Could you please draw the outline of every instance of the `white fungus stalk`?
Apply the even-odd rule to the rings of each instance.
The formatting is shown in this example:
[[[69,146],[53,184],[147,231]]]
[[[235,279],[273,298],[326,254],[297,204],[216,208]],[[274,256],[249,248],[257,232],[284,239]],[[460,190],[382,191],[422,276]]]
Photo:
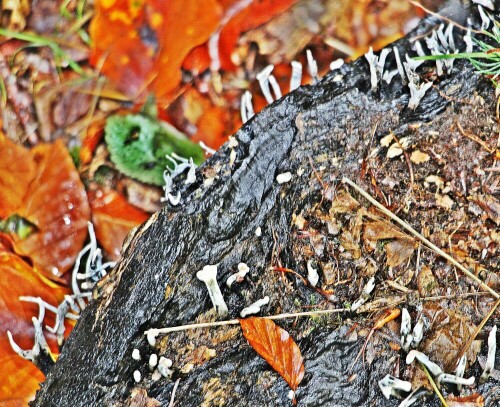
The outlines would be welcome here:
[[[495,357],[496,351],[496,338],[497,326],[495,325],[490,332],[488,338],[488,351],[487,358],[483,373],[480,378],[481,383],[485,382],[490,377],[491,373],[494,368]]]
[[[313,56],[311,51],[310,50],[306,50],[306,54],[308,65],[308,71],[313,80],[313,84],[315,84],[318,80],[318,70],[317,63]]]
[[[289,87],[290,91],[290,92],[296,89],[301,85],[302,75],[302,65],[300,62],[296,61],[291,61],[292,70]]]
[[[220,289],[216,279],[217,275],[217,265],[206,265],[203,269],[197,272],[197,278],[205,283],[209,293],[210,298],[218,316],[221,318],[224,318],[228,316],[228,309],[223,297]]]
[[[268,296],[265,296],[265,297],[255,302],[249,306],[245,308],[240,312],[240,316],[243,318],[247,317],[247,316],[256,314],[260,312],[261,311],[261,307],[268,304],[270,300]]]
[[[459,361],[456,368],[455,373],[457,377],[462,377],[464,376],[467,360],[466,354],[464,354]],[[462,386],[460,383],[457,387],[459,391],[461,390]]]
[[[403,308],[402,311],[401,328],[400,333],[401,331],[401,345],[404,351],[408,352],[409,348],[410,345],[413,339],[413,337],[410,332],[411,332],[411,318],[409,313],[406,308]]]
[[[476,377],[472,376],[468,379],[467,379],[450,374],[445,373],[441,373],[436,379],[439,385],[440,384],[446,383],[460,385],[471,386],[475,383],[475,378]]]
[[[400,392],[410,392],[412,386],[410,382],[401,380],[393,376],[388,374],[382,379],[378,383],[379,387],[381,390],[385,398],[388,399],[392,396],[400,397]]]
[[[413,330],[413,336],[412,345],[415,349],[416,348],[418,347],[423,338],[424,330],[424,324],[425,326],[424,318],[421,314]]]
[[[375,278],[371,277],[368,281],[364,287],[360,297],[352,304],[351,309],[353,311],[355,311],[368,300],[369,297],[375,286]]]
[[[268,65],[260,72],[256,75],[256,79],[257,79],[262,92],[267,102],[267,103],[271,104],[274,101],[270,91],[269,84],[269,77],[274,68],[274,66],[272,65]]]
[[[319,279],[319,275],[317,271],[312,265],[313,261],[308,259],[307,264],[307,268],[308,274],[307,278],[309,283],[315,288],[318,283]]]
[[[415,350],[411,350],[407,355],[406,360],[407,365],[411,364],[416,359],[424,365],[434,377],[438,377],[439,375],[443,374],[443,370],[436,364],[429,359],[426,355],[421,352]]]

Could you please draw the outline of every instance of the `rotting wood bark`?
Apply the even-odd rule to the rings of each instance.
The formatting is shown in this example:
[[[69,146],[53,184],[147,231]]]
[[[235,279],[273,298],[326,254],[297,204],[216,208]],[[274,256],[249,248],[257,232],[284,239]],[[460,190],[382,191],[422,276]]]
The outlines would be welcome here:
[[[375,274],[380,298],[397,296],[382,281],[405,276],[409,268],[387,268],[383,248],[373,254],[361,242],[363,213],[358,212],[335,218],[330,207],[340,191],[348,191],[370,215],[374,213],[367,201],[338,182],[346,175],[418,230],[423,229],[441,247],[459,243],[451,234],[481,233],[477,240],[490,238],[485,258],[480,261],[480,276],[498,289],[498,254],[493,235],[499,231],[494,214],[477,203],[485,196],[498,201],[499,173],[483,171],[493,165],[494,157],[478,143],[461,135],[457,125],[481,138],[484,143],[494,147],[500,130],[495,120],[494,88],[489,80],[478,76],[466,61],[455,61],[454,73],[438,78],[415,110],[408,110],[409,92],[397,75],[389,85],[382,83],[376,91],[371,90],[369,68],[364,57],[327,75],[318,85],[303,87],[272,104],[248,122],[236,135],[237,147],[224,146],[198,170],[196,183],[183,190],[181,205],[162,209],[136,232],[118,265],[100,291],[100,296],[85,310],[32,406],[78,406],[133,405],[146,396],[168,406],[175,380],[161,379],[153,382],[146,360],[152,352],[174,359],[174,378],[180,378],[175,396],[178,406],[216,405],[290,405],[287,385],[245,342],[238,328],[221,328],[172,334],[158,339],[155,351],[149,347],[144,330],[210,320],[211,303],[203,283],[197,280],[196,272],[208,264],[219,264],[219,281],[232,318],[237,317],[242,308],[267,295],[272,299],[264,314],[300,311],[315,304],[320,308],[341,306],[358,298],[369,273]],[[399,403],[383,399],[376,381],[393,371],[399,355],[381,341],[379,354],[372,350],[372,362],[355,366],[356,377],[348,378],[347,371],[362,343],[345,337],[350,325],[344,320],[300,320],[279,322],[295,339],[303,354],[307,373],[295,396],[300,406],[391,406]],[[420,264],[433,270],[435,283],[431,284],[406,275],[407,285],[413,293],[446,294],[447,286],[471,292],[473,284],[458,274],[456,283],[454,269],[432,253],[422,249]],[[307,277],[306,260],[313,260],[320,271],[320,286],[335,289],[327,299],[292,275],[272,272],[268,267],[281,265]],[[428,17],[408,36],[397,43],[401,55],[410,52],[413,39],[429,34],[440,22]],[[410,138],[405,154],[389,159],[379,140],[391,133],[399,140]],[[229,289],[223,284],[242,261],[251,267],[246,282]],[[499,401],[498,387],[490,382],[476,388],[491,406]],[[460,24],[466,24],[468,11],[452,1],[447,9]],[[430,159],[418,165],[409,160],[411,152],[423,151]],[[278,185],[276,175],[287,172],[294,174],[290,182]],[[408,307],[413,307],[419,299],[396,292]],[[478,306],[482,311],[492,304],[492,297],[482,296]],[[432,74],[434,64],[418,70],[421,77]],[[460,50],[464,48],[459,30],[455,29],[454,39]],[[428,177],[437,176],[445,183],[437,188]],[[132,377],[135,370],[141,371],[142,381],[137,385]],[[141,362],[131,358],[134,347],[141,351]],[[473,258],[479,261],[482,247],[471,249]],[[385,64],[395,70],[396,64],[392,53]],[[463,256],[462,260],[469,268],[474,261]],[[261,237],[254,232],[261,227]]]

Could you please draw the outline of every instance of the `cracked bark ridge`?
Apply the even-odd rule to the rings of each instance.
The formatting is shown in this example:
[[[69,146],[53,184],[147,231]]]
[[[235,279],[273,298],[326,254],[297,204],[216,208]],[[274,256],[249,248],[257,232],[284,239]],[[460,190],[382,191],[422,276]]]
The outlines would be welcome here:
[[[211,304],[205,287],[195,276],[206,264],[218,264],[220,284],[232,318],[237,317],[242,308],[268,294],[272,299],[264,314],[298,311],[297,304],[307,304],[315,292],[291,276],[270,272],[269,265],[280,263],[292,269],[305,270],[298,253],[294,251],[293,217],[317,207],[322,199],[322,188],[313,171],[311,161],[326,186],[340,189],[339,180],[346,175],[373,194],[369,175],[361,176],[361,164],[381,138],[392,131],[399,138],[411,136],[415,145],[428,139],[427,130],[443,132],[435,141],[436,147],[451,142],[450,125],[459,118],[463,122],[486,122],[494,113],[494,91],[489,80],[479,77],[468,63],[456,60],[453,73],[439,78],[414,111],[407,110],[409,91],[396,76],[389,85],[382,84],[376,92],[371,90],[369,69],[365,59],[361,58],[324,77],[317,85],[302,87],[274,103],[253,118],[236,133],[237,147],[231,147],[227,144],[198,170],[196,184],[183,188],[181,205],[159,211],[138,230],[95,301],[83,312],[58,361],[48,375],[31,406],[74,406],[131,405],[130,394],[133,387],[145,389],[150,397],[167,406],[174,385],[172,380],[164,378],[154,381],[147,365],[147,356],[153,352],[174,359],[174,379],[180,378],[175,398],[181,406],[218,405],[234,406],[257,405],[290,405],[287,385],[247,344],[236,328],[228,328],[171,334],[158,340],[154,351],[148,344],[143,332],[148,329],[186,324],[209,319]],[[296,394],[298,405],[373,406],[396,406],[399,401],[385,401],[376,383],[391,370],[397,354],[387,349],[370,364],[356,365],[356,380],[348,381],[346,372],[361,346],[345,337],[348,328],[317,324],[312,334],[306,333],[312,322],[305,318],[298,321],[278,321],[297,342],[305,359],[306,375]],[[407,52],[413,55],[411,39],[428,33],[440,23],[434,18],[426,18],[410,35],[396,43],[402,56]],[[223,284],[242,261],[250,267],[247,282],[230,289]],[[390,194],[394,205],[403,207],[409,182],[408,178],[395,181],[402,187]],[[193,357],[191,372],[181,358],[197,349],[215,349],[215,355]],[[458,23],[465,24],[470,11],[455,2],[448,5]],[[401,215],[416,227],[425,216],[425,208],[417,206],[412,213]],[[409,172],[405,160],[387,160],[387,171]],[[278,184],[275,176],[285,172],[294,174],[290,182]],[[485,100],[480,110],[468,102],[476,93]],[[479,182],[470,163],[463,163],[464,168],[472,173],[469,183]],[[494,398],[492,386],[487,383],[478,389]],[[142,361],[132,360],[133,348],[141,350]],[[142,381],[138,384],[132,379],[135,369],[142,373]],[[395,69],[396,64],[392,53],[385,65]],[[462,48],[461,33],[455,29],[455,41]],[[427,169],[439,172],[440,166],[432,161]],[[443,170],[449,178],[456,175],[452,168]],[[481,147],[470,140],[470,147],[480,153]],[[445,149],[452,156],[458,152],[452,146]],[[350,295],[358,291],[356,287],[346,290]],[[254,232],[259,226],[262,231],[260,238]],[[443,209],[440,214],[446,218],[450,212]],[[424,176],[416,171],[416,180]],[[236,158],[231,162],[231,149]]]

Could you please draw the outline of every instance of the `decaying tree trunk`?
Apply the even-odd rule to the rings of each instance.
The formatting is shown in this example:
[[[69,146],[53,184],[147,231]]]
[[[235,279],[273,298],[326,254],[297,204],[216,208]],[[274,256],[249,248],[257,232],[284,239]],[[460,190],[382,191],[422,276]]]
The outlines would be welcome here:
[[[377,287],[373,298],[398,297],[411,311],[422,294],[417,277],[404,274],[416,267],[416,250],[404,264],[391,267],[383,246],[368,249],[363,231],[375,210],[364,198],[340,181],[346,175],[418,230],[424,230],[436,244],[447,248],[449,235],[462,224],[474,229],[478,240],[491,236],[485,244],[487,255],[480,261],[485,270],[498,270],[498,251],[491,237],[498,225],[495,210],[480,204],[484,197],[498,201],[499,173],[484,171],[494,163],[494,152],[499,130],[495,117],[495,94],[491,81],[478,75],[467,61],[455,61],[452,73],[435,78],[435,64],[429,62],[417,69],[421,79],[435,81],[414,111],[408,108],[409,92],[398,73],[389,84],[384,81],[372,90],[369,67],[364,57],[325,76],[317,85],[302,87],[272,104],[244,125],[235,136],[237,143],[227,144],[198,170],[196,184],[184,187],[180,206],[168,207],[153,216],[137,232],[97,298],[85,310],[32,406],[158,405],[168,405],[177,378],[176,401],[178,406],[221,405],[290,405],[288,385],[248,345],[237,327],[196,330],[160,336],[154,349],[149,346],[144,330],[215,319],[207,290],[195,273],[207,264],[218,264],[218,278],[232,318],[237,318],[241,309],[268,294],[271,303],[263,308],[262,315],[339,307],[358,298],[370,274],[375,276]],[[381,336],[369,359],[348,371],[363,342],[350,336],[348,319],[358,317],[355,313],[330,318],[285,320],[277,322],[293,336],[304,355],[306,374],[295,395],[300,406],[397,406],[399,401],[385,400],[376,382],[394,369],[401,351],[392,350]],[[445,294],[447,285],[471,291],[474,285],[431,251],[422,249],[418,261],[435,275],[438,293]],[[396,43],[401,55],[415,55],[411,44],[427,35],[441,23],[436,18],[426,18],[410,36]],[[154,381],[147,360],[153,352],[173,359],[174,378]],[[324,296],[293,274],[271,271],[270,265],[291,269],[306,278],[308,260],[320,271],[320,287],[331,290]],[[228,289],[224,283],[242,261],[251,267],[245,281]],[[474,389],[484,395],[488,406],[499,402],[498,382],[489,382]],[[453,2],[447,14],[462,25],[471,15],[477,28],[478,16]],[[408,296],[383,282],[401,277],[414,296]],[[480,313],[473,318],[476,325],[493,301],[486,293],[478,301]],[[355,199],[352,208],[339,209],[338,194]],[[483,277],[497,290],[497,274],[484,271]],[[457,48],[464,49],[461,30],[453,29]],[[291,181],[281,184],[276,181],[277,174],[291,172]],[[386,70],[397,69],[393,52],[386,60]],[[131,357],[133,349],[138,348],[143,358],[138,362]],[[479,259],[483,246],[471,250],[470,256]],[[380,140],[393,133],[394,137],[385,147]],[[135,383],[132,373],[141,371],[141,382]],[[394,157],[387,157],[388,147],[393,149]],[[404,146],[398,155],[396,142]],[[370,327],[373,319],[368,319],[363,326]],[[401,355],[401,372],[406,373]],[[427,406],[437,402],[427,398]]]

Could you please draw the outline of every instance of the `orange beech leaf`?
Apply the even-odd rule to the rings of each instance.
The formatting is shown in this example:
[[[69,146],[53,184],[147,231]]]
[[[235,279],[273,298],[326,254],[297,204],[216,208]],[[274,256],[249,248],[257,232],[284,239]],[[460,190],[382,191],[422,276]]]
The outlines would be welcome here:
[[[120,251],[124,240],[128,233],[132,228],[141,224],[148,219],[150,215],[132,205],[121,195],[114,191],[104,192],[99,190],[97,191],[89,192],[89,199],[92,210],[92,218],[95,229],[96,236],[100,244],[107,254],[113,260],[118,260],[120,256]]]
[[[287,331],[276,325],[272,320],[263,318],[253,317],[239,320],[244,336],[255,351],[269,363],[273,369],[277,371],[285,380],[294,392],[303,378],[305,370],[301,353],[299,348]]]
[[[78,173],[66,148],[61,141],[57,140],[54,144],[39,145],[31,150],[34,159],[38,166],[37,174],[29,186],[24,201],[16,213],[30,221],[38,228],[38,232],[33,233],[23,240],[15,239],[15,248],[17,253],[30,257],[37,269],[50,278],[59,277],[65,273],[74,263],[87,235],[87,223],[90,218],[90,210],[85,190]]]
[[[231,18],[227,24],[221,29],[219,41],[219,56],[221,68],[227,70],[234,70],[235,67],[231,59],[231,55],[237,43],[240,34],[258,26],[268,21],[284,12],[292,6],[298,0],[263,0],[252,2],[244,9]]]
[[[97,65],[103,60],[102,72],[118,86],[119,90],[134,98],[147,89],[154,92],[159,102],[169,100],[181,80],[181,65],[187,54],[196,46],[206,42],[213,31],[218,27],[222,10],[217,0],[191,1],[171,0],[167,1],[159,0],[138,1],[120,0],[97,0],[95,4],[96,12],[90,27],[90,34],[94,45],[90,60],[92,64]]]
[[[2,158],[0,161],[0,219],[6,218],[14,212],[21,204],[26,194],[29,185],[35,174],[35,164],[32,157],[27,149],[14,143],[7,138],[4,134],[0,132],[0,155]]]
[[[34,328],[31,320],[33,316],[38,317],[39,309],[38,305],[30,302],[19,301],[19,296],[27,296],[40,297],[52,305],[57,307],[69,290],[53,283],[37,274],[30,265],[25,262],[16,254],[0,249],[0,367],[0,405],[6,401],[13,402],[17,400],[21,405],[25,406],[29,400],[33,399],[35,391],[39,388],[39,382],[44,380],[44,374],[30,362],[23,359],[12,350],[6,332],[7,330],[11,331],[14,340],[22,349],[31,349],[34,343]],[[45,330],[45,336],[54,355],[58,353],[57,341],[55,335]],[[55,314],[46,310],[43,326],[48,325],[53,327],[55,323]],[[65,333],[69,334],[70,328]]]

